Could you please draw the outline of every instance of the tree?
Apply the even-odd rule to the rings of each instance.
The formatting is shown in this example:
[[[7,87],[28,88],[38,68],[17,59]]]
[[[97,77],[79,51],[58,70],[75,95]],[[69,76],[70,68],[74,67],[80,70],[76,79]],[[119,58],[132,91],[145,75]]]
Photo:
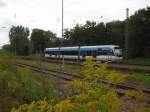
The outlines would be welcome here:
[[[29,33],[29,29],[22,26],[12,26],[12,27],[9,32],[9,36],[10,44],[12,48],[12,49],[16,54],[17,55],[28,55],[30,50],[29,49],[29,41],[28,37],[30,32]]]
[[[31,42],[33,49],[33,53],[37,53],[44,52],[44,49],[47,47],[51,47],[55,46],[54,43],[56,39],[56,34],[54,34],[54,33],[50,31],[46,31],[39,29],[33,29],[31,36]]]
[[[92,34],[94,38],[92,38],[93,42],[92,46],[93,45],[102,45],[107,44],[109,40],[108,39],[108,38],[106,30],[106,25],[102,22],[101,22],[97,24],[93,30]]]
[[[8,52],[12,52],[12,48],[10,44],[6,44],[2,46],[2,50],[4,50]]]
[[[107,44],[111,44],[120,45],[123,49],[124,47],[124,37],[125,23],[124,21],[114,21],[106,23],[107,36],[108,40],[107,39]]]
[[[104,23],[101,23],[97,24],[96,22],[92,21],[93,22],[87,21],[85,25],[80,25],[78,24],[73,28],[69,30],[70,29],[66,29],[64,37],[67,43],[69,43],[73,45],[96,45],[105,44],[107,39],[106,30]]]
[[[129,53],[130,57],[150,57],[150,31],[149,33],[150,29],[150,8],[145,8],[147,9],[142,9],[138,11],[133,15],[130,17],[129,22],[129,48],[128,46],[129,50]]]
[[[72,31],[69,29],[65,29],[64,33],[63,46],[73,46],[74,45],[72,39]]]

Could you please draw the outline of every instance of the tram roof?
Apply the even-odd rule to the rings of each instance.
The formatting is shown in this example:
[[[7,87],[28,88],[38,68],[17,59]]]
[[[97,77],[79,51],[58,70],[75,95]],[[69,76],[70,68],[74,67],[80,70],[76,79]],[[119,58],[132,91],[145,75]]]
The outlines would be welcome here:
[[[80,51],[95,51],[99,49],[100,48],[102,48],[102,50],[109,50],[115,47],[120,47],[117,45],[98,45],[96,46],[82,46],[80,47]],[[46,51],[60,51],[58,50],[63,51],[78,51],[79,49],[79,47],[77,46],[75,47],[65,47],[57,48],[59,47],[55,48],[46,48]]]

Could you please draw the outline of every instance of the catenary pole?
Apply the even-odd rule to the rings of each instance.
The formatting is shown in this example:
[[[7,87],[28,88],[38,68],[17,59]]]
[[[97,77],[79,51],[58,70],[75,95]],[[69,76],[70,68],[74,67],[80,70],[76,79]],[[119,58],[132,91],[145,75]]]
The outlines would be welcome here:
[[[61,43],[61,48],[63,43],[62,42],[62,41],[64,37],[64,0],[62,0],[62,33],[61,38],[62,36]],[[61,70],[64,70],[64,55],[62,55],[62,61]]]
[[[63,40],[64,32],[63,33],[64,26],[64,4],[63,0],[62,1],[62,38]]]
[[[127,8],[126,11],[126,19],[125,32],[125,47],[124,58],[127,59],[128,59],[129,54],[128,49],[129,45],[129,41],[128,43],[129,39],[128,40],[129,36],[129,31],[128,33],[129,29],[128,31],[129,25],[129,8]]]

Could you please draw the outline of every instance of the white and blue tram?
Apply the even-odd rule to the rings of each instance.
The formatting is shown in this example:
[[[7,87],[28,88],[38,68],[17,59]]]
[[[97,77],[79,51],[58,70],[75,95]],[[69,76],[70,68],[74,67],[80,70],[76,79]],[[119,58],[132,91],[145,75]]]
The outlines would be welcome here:
[[[58,48],[60,47],[52,48],[46,48],[45,51],[45,57],[48,58],[63,58],[64,56],[64,59],[78,59],[85,60],[89,57],[92,57],[97,60],[106,61],[114,61],[121,60],[122,58],[122,49],[117,45],[98,45],[96,46],[88,46],[72,47],[64,47]]]

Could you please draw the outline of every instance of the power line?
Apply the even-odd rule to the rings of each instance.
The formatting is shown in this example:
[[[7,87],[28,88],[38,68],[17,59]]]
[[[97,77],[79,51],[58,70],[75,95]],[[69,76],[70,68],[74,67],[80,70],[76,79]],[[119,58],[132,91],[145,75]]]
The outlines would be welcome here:
[[[76,1],[69,3],[69,6],[75,5],[81,3],[83,1],[79,0],[77,1]],[[71,0],[69,0],[69,1],[70,1]]]

